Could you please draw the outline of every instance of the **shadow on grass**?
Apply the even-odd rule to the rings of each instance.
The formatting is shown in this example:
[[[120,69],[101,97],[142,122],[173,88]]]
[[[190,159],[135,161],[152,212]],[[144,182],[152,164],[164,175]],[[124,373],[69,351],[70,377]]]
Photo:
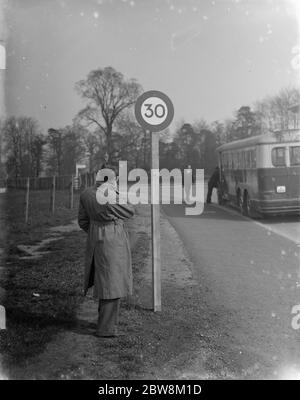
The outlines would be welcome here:
[[[21,366],[28,358],[40,353],[50,341],[52,337],[60,332],[64,332],[69,331],[77,334],[93,336],[96,327],[95,323],[91,323],[81,320],[76,320],[75,316],[64,319],[56,318],[46,315],[42,315],[34,314],[20,310],[12,309],[7,310],[9,317],[7,330],[0,332],[0,346],[4,361],[4,363],[8,368],[17,365]]]

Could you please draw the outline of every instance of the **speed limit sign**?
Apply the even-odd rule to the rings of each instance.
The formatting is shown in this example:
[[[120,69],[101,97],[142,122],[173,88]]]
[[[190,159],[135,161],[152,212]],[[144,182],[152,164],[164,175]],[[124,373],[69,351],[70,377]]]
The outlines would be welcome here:
[[[162,131],[168,127],[172,121],[174,116],[174,108],[172,103],[168,96],[159,91],[152,90],[144,93],[137,99],[135,106],[135,115],[138,122],[142,128],[151,132],[151,215],[152,249],[152,256],[153,298],[153,311],[161,311],[161,267],[160,244],[160,207],[158,202],[160,189],[159,188],[159,136],[158,132]]]
[[[143,93],[137,100],[135,106],[135,115],[138,122],[143,128],[151,131],[152,132],[159,132],[165,129],[169,126],[173,119],[174,115],[174,109],[173,105],[171,101],[167,95],[159,91],[153,90]]]

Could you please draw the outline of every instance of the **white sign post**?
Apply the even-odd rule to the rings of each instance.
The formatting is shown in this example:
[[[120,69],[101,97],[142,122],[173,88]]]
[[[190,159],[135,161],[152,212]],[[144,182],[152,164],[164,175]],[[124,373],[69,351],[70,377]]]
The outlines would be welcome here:
[[[79,174],[79,170],[81,169],[85,169],[86,167],[86,165],[84,164],[80,164],[76,163],[76,176],[77,178]]]
[[[174,108],[172,103],[168,96],[161,92],[152,90],[144,93],[137,99],[135,106],[135,115],[137,120],[141,127],[151,132],[151,214],[152,248],[153,304],[153,311],[161,311],[161,267],[160,244],[160,216],[159,193],[159,132],[167,128],[173,120],[174,112]]]

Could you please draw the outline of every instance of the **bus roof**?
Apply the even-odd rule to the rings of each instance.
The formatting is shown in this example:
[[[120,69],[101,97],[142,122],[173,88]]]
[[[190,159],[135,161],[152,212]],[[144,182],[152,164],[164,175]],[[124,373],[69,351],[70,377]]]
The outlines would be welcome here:
[[[244,139],[233,141],[229,143],[224,144],[220,146],[216,149],[219,153],[225,150],[230,150],[248,147],[265,144],[282,143],[289,142],[293,142],[295,141],[300,142],[300,129],[291,129],[293,130],[281,131],[269,132],[265,134],[254,136]]]

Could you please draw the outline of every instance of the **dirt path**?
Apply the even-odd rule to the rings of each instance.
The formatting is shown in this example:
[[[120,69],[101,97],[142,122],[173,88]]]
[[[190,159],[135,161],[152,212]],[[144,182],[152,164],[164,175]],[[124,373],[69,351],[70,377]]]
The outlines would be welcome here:
[[[48,254],[51,252],[44,249],[49,245],[49,244],[58,240],[63,240],[63,233],[68,233],[81,230],[78,225],[77,220],[73,220],[70,224],[56,226],[49,228],[48,233],[51,236],[43,239],[36,244],[26,245],[21,244],[17,245],[18,250],[19,250],[26,255],[19,255],[19,260],[34,260],[38,259],[42,257],[46,254]]]

